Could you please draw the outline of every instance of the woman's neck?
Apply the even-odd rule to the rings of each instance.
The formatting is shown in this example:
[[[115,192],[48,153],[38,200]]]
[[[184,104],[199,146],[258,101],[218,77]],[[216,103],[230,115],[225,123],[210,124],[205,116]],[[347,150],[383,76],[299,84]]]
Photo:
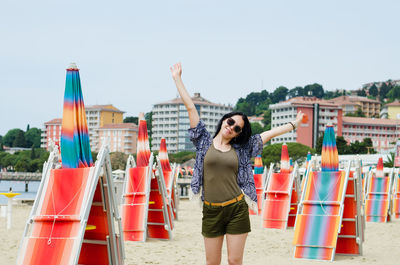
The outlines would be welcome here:
[[[224,138],[221,133],[218,133],[213,140],[214,144],[220,146],[230,146],[230,143],[231,139]]]

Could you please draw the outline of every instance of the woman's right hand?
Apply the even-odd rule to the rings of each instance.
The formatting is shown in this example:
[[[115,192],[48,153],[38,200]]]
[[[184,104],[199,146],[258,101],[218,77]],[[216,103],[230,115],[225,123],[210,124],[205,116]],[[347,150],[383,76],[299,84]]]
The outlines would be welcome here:
[[[181,63],[177,63],[175,64],[171,67],[170,68],[172,75],[173,79],[176,81],[177,79],[181,78],[182,70]]]

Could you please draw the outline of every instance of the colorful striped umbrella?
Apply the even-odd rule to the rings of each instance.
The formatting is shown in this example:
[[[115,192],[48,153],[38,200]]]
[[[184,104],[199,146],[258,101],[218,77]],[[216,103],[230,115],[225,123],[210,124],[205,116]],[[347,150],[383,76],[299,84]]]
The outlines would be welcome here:
[[[288,148],[285,142],[282,146],[281,157],[281,167],[280,172],[283,173],[289,173],[290,171],[290,164],[289,159]]]
[[[294,167],[293,160],[291,157],[289,160],[290,170],[290,172],[292,172]]]
[[[264,169],[263,167],[261,155],[259,155],[255,158],[254,167],[254,174],[263,174]]]
[[[161,165],[163,171],[170,171],[172,170],[170,166],[167,149],[166,145],[166,141],[165,138],[162,138],[161,140],[159,153],[159,157]]]
[[[149,166],[150,151],[148,135],[147,128],[147,124],[145,120],[140,120],[139,123],[139,127],[137,145],[137,167],[144,167]]]
[[[378,160],[378,162],[376,168],[376,177],[384,177],[384,172],[383,159],[381,156]]]
[[[332,125],[327,125],[325,131],[322,145],[321,160],[321,170],[324,171],[338,171],[339,167],[339,162],[338,151],[336,145],[336,141],[335,136],[334,129]]]
[[[62,168],[76,168],[89,167],[93,165],[93,161],[91,153],[88,131],[84,102],[82,94],[79,70],[73,62],[67,70],[65,87],[64,102],[62,125],[61,134],[61,148]]]

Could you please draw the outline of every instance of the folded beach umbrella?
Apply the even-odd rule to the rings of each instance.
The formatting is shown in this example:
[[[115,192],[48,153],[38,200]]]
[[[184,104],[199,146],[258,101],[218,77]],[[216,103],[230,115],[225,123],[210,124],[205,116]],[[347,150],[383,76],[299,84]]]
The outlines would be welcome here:
[[[254,174],[263,174],[264,169],[263,167],[261,155],[257,155],[259,156],[255,157],[254,168]]]
[[[61,136],[61,148],[62,168],[76,168],[89,167],[93,165],[93,163],[90,146],[87,123],[80,79],[79,70],[74,62],[73,62],[67,70],[65,88],[63,114]]]
[[[145,167],[149,165],[150,151],[148,135],[147,128],[147,124],[145,120],[140,120],[139,123],[139,128],[137,144],[137,167]]]
[[[309,152],[308,151],[306,159],[306,163],[305,168],[306,168],[305,175],[307,174],[308,165],[309,165],[311,158],[311,153]]]
[[[166,141],[165,138],[162,138],[161,140],[159,153],[159,157],[161,165],[163,171],[170,171],[172,170],[169,162],[168,154],[166,145]]]
[[[321,160],[321,170],[324,171],[338,171],[339,166],[339,162],[338,151],[337,149],[335,136],[334,129],[332,125],[327,125],[325,131],[322,145]]]
[[[376,177],[384,177],[384,171],[383,160],[381,156],[378,160],[378,163],[376,167]]]
[[[281,155],[281,165],[280,172],[283,173],[289,173],[290,171],[290,164],[289,159],[288,148],[285,142],[282,146]]]

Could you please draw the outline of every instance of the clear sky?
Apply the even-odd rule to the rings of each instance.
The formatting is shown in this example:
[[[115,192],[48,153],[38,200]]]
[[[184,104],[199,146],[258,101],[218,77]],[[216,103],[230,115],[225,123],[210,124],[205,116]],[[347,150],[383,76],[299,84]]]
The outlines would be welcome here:
[[[235,104],[238,98],[262,89],[270,91],[281,85],[291,88],[317,82],[327,90],[344,89],[356,89],[366,82],[400,79],[400,22],[399,17],[400,1],[339,0],[331,1],[312,0],[276,1],[191,0],[151,1],[110,1],[2,0],[0,4],[0,136],[13,128],[25,129],[27,125],[42,128],[44,122],[62,116],[65,70],[70,62],[76,62],[80,69],[85,105],[111,103],[131,116],[150,111],[153,104],[174,98],[177,94],[168,67],[179,60],[183,65],[183,79],[190,93],[199,92],[207,99],[217,103]]]

